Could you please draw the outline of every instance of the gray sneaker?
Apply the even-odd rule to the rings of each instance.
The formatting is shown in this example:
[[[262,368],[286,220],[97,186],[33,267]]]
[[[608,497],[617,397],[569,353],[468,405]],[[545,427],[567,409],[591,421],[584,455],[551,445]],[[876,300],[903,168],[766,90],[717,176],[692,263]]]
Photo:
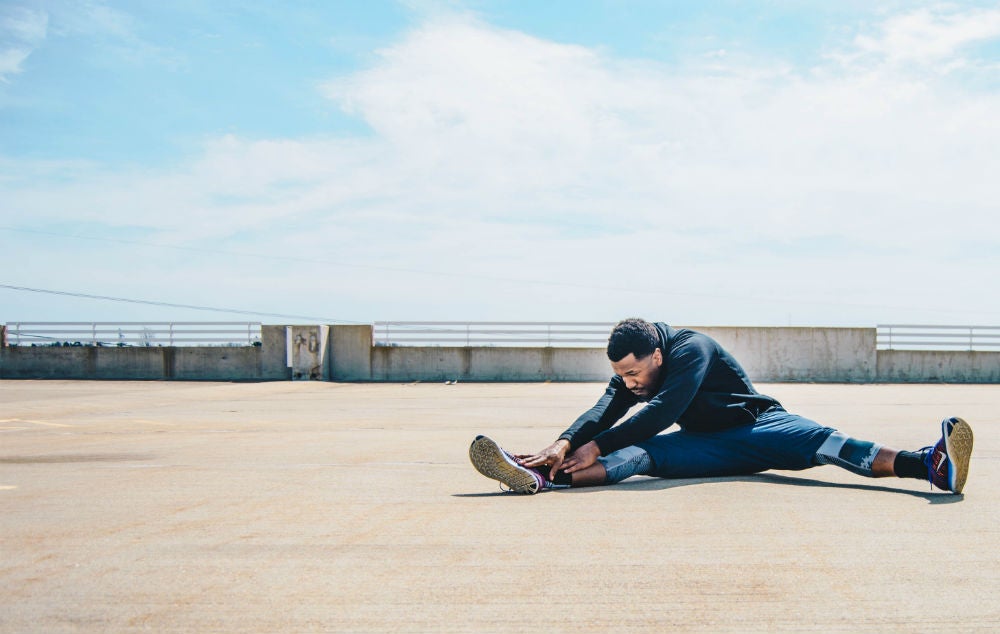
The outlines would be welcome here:
[[[483,435],[478,435],[472,443],[469,450],[470,460],[478,472],[487,477],[499,481],[513,492],[525,494],[533,494],[548,487],[549,483],[539,471],[519,465],[511,454],[505,451],[493,440]]]

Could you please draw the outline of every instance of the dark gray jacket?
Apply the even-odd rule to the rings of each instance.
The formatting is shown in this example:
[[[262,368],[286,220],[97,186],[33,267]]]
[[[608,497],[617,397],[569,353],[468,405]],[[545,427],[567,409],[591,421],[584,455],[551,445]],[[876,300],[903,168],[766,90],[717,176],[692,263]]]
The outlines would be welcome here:
[[[661,381],[656,394],[642,409],[619,425],[612,426],[641,400],[626,387],[623,379],[617,375],[612,378],[604,394],[593,408],[584,413],[559,438],[569,440],[573,450],[594,439],[603,455],[651,438],[676,423],[684,429],[693,432],[715,431],[754,423],[759,415],[768,410],[780,406],[777,400],[757,392],[740,364],[714,340],[706,335],[687,329],[674,329],[664,323],[656,323],[664,362],[661,368]]]

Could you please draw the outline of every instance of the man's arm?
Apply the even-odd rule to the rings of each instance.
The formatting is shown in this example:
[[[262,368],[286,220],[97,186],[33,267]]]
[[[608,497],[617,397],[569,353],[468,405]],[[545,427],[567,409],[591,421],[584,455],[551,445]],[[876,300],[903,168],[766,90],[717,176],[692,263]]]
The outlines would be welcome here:
[[[517,456],[522,465],[529,467],[539,467],[550,465],[550,479],[554,479],[556,473],[563,464],[568,454],[573,453],[583,445],[588,444],[594,436],[610,427],[628,411],[638,400],[625,386],[621,378],[616,375],[610,382],[604,394],[592,408],[583,414],[553,443],[537,453]]]
[[[627,389],[621,377],[615,376],[610,381],[604,393],[595,405],[578,417],[574,423],[560,435],[559,439],[568,441],[570,445],[570,450],[574,450],[594,439],[600,433],[610,428],[634,405],[638,402],[638,398],[631,391]]]

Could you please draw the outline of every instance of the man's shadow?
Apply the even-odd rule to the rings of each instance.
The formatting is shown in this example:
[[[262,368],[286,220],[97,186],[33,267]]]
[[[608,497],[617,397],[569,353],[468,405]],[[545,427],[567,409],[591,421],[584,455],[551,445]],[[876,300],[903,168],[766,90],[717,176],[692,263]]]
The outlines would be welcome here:
[[[921,498],[932,504],[947,504],[959,502],[965,498],[963,494],[956,495],[930,491],[924,492],[878,485],[838,483],[800,477],[793,477],[771,473],[759,473],[750,475],[678,479],[670,479],[642,476],[633,477],[613,485],[573,488],[558,491],[563,494],[583,494],[603,492],[622,489],[632,491],[655,491],[709,483],[728,482],[741,482],[778,484],[790,486],[849,489],[900,494]],[[510,494],[503,491],[469,494],[454,494],[455,497],[490,497]]]

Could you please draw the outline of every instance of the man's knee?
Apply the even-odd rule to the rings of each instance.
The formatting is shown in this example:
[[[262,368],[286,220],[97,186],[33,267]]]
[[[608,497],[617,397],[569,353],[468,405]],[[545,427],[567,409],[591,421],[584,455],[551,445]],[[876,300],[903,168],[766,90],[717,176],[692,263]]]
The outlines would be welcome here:
[[[834,431],[820,447],[815,455],[814,460],[817,464],[834,464],[863,476],[873,477],[872,465],[876,456],[881,448],[878,444],[851,438],[839,431]]]
[[[598,457],[598,461],[605,467],[606,475],[605,484],[614,484],[634,475],[644,475],[649,473],[652,468],[652,462],[648,453],[635,445],[613,452],[607,456]]]

